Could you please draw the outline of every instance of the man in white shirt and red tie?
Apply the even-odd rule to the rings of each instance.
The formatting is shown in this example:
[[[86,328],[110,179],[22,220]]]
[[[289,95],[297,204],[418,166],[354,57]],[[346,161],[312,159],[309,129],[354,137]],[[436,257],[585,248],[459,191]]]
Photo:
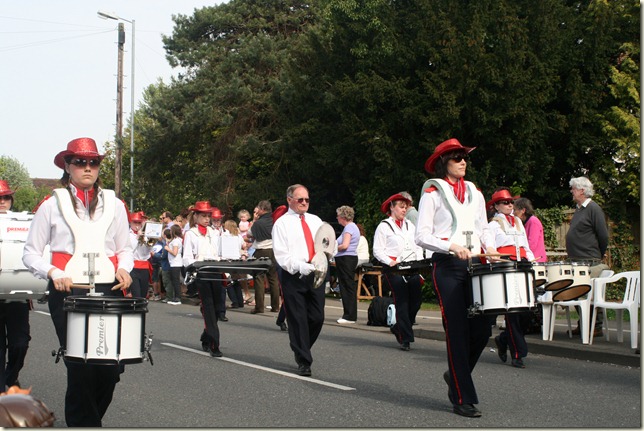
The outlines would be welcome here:
[[[312,359],[311,350],[321,331],[324,321],[324,310],[325,302],[324,289],[314,287],[315,268],[311,261],[315,253],[313,239],[323,222],[318,216],[308,213],[309,203],[309,193],[307,188],[299,183],[288,187],[287,194],[288,211],[274,223],[272,233],[274,254],[278,265],[283,269],[281,278],[283,299],[287,317],[290,346],[294,353],[299,375],[310,376]]]

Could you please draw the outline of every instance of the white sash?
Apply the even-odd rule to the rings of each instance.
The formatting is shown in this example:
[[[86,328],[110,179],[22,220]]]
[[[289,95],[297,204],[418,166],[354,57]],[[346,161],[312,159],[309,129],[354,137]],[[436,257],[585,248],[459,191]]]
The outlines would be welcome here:
[[[115,281],[115,272],[114,265],[106,255],[105,240],[108,230],[114,220],[115,208],[115,193],[111,190],[101,190],[103,197],[103,211],[100,217],[94,220],[81,220],[76,213],[69,191],[63,188],[53,190],[53,195],[57,198],[58,206],[64,219],[71,230],[74,237],[74,253],[65,268],[65,272],[75,284],[90,284],[90,277],[89,258],[94,255],[94,284],[109,284]]]

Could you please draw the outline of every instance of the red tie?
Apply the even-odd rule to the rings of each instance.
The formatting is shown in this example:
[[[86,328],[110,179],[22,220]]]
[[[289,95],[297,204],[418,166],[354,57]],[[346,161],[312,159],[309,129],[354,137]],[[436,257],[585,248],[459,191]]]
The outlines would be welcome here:
[[[305,220],[304,214],[301,214],[300,217],[303,231],[306,242],[309,255],[308,263],[309,261],[310,263],[315,253],[314,247],[314,243],[312,235],[309,227]]]

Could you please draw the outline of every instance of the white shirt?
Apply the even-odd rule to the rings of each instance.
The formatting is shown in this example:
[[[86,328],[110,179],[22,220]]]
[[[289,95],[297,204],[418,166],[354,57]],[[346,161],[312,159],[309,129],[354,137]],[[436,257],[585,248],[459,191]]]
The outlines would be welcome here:
[[[514,216],[515,226],[511,226],[503,214],[498,213],[494,216],[501,218],[500,223],[496,219],[491,221],[489,224],[490,230],[495,242],[495,248],[506,246],[515,246],[515,237],[519,247],[523,247],[526,252],[526,256],[530,262],[534,259],[534,255],[529,247],[525,229],[521,221],[518,217]],[[499,224],[503,222],[503,226]]]
[[[46,279],[49,271],[54,267],[43,255],[46,245],[49,244],[52,253],[57,252],[74,255],[74,239],[71,229],[66,222],[58,206],[57,198],[52,196],[41,204],[33,218],[23,253],[23,263],[32,273],[41,278]],[[129,237],[129,226],[125,206],[121,200],[116,198],[114,218],[103,241],[107,257],[117,256],[118,264],[118,269],[123,269],[129,273],[133,268],[134,264],[133,253]],[[74,186],[70,185],[74,199],[76,203],[75,210],[80,220],[87,220],[88,214],[82,202],[76,195],[76,190]],[[102,192],[99,188],[98,200],[93,219],[99,219],[103,213],[104,204]]]
[[[299,263],[309,261],[309,254],[299,214],[289,208],[286,214],[280,217],[275,223],[272,230],[273,250],[277,263],[285,270],[292,274],[299,272]],[[318,230],[324,222],[317,216],[309,213],[305,213],[305,220],[314,239]]]
[[[392,217],[390,217],[379,224],[374,234],[373,251],[374,257],[379,261],[386,265],[393,263],[398,263],[406,261],[421,260],[423,257],[422,249],[414,243],[415,227],[411,221],[403,219],[402,228],[397,225]]]
[[[174,238],[168,245],[170,249],[174,249],[174,247],[177,247],[177,253],[178,254],[174,255],[168,251],[168,260],[171,267],[182,267],[183,265],[182,251],[183,245],[183,240],[180,238]]]
[[[423,192],[419,204],[418,225],[416,229],[415,240],[416,244],[432,253],[436,252],[449,253],[449,248],[451,243],[449,239],[452,235],[452,226],[455,222],[451,212],[443,200],[439,191]],[[477,203],[476,207],[471,208],[471,213],[475,220],[474,235],[478,236],[483,249],[494,245],[494,241],[489,231],[485,206],[485,200],[481,192],[477,190],[478,198],[473,201]],[[466,188],[465,204],[468,200],[469,188]],[[472,250],[474,254],[480,250]]]
[[[145,261],[150,259],[150,253],[153,247],[149,247],[146,243],[141,244],[138,239],[139,237],[131,228],[129,233],[130,239],[130,244],[133,249],[133,254],[134,260]]]
[[[219,238],[224,229],[216,230],[212,226],[208,226],[206,236],[202,235],[198,230],[198,227],[191,228],[184,236],[182,257],[183,262],[183,266],[187,267],[196,261],[198,257],[203,258],[218,258],[220,255]]]

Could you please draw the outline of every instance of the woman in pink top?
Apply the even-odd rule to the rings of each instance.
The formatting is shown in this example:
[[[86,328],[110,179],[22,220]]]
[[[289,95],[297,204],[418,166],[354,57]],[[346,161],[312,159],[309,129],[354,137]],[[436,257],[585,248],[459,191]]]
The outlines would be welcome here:
[[[534,210],[530,200],[522,197],[514,200],[514,214],[522,220],[526,231],[529,247],[533,253],[537,262],[546,262],[547,260],[544,239],[544,232],[542,223],[534,214]]]

